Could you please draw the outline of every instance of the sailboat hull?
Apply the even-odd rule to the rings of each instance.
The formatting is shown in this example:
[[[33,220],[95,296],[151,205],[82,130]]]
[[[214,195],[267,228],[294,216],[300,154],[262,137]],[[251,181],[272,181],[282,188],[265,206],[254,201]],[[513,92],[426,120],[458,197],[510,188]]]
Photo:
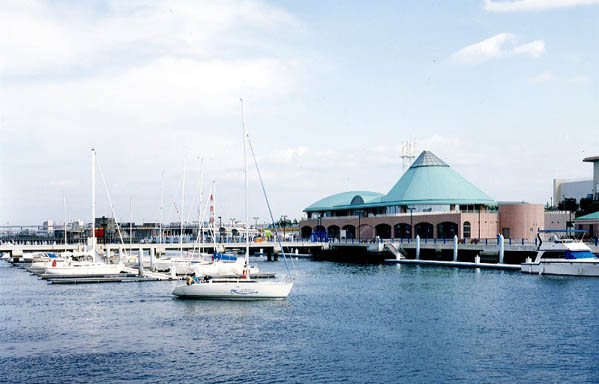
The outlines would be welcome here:
[[[53,266],[46,267],[44,271],[45,275],[78,276],[93,276],[116,275],[121,273],[123,266],[122,264],[89,263],[73,263],[72,265],[51,267]]]
[[[286,299],[293,285],[293,282],[267,282],[252,280],[231,280],[227,281],[213,281],[196,284],[179,286],[172,293],[180,299],[206,299],[229,300],[243,300],[247,301],[258,300],[281,300]]]

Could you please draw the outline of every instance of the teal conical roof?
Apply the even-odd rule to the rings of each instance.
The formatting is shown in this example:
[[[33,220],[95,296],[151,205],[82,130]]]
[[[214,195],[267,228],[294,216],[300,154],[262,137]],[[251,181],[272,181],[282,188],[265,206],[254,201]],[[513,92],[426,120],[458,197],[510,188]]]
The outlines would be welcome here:
[[[430,151],[423,151],[410,167],[390,190],[388,194],[382,197],[381,202],[396,205],[428,205],[451,204],[475,204],[496,205],[495,201],[471,183],[465,179]]]

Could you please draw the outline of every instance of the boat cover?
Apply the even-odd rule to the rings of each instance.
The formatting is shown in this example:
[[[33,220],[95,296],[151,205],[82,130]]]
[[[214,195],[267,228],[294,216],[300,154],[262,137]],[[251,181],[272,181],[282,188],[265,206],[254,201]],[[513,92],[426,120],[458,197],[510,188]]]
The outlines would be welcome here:
[[[215,260],[228,261],[236,261],[237,259],[237,257],[235,256],[223,254],[216,252],[215,251],[214,258]]]
[[[578,259],[591,258],[595,258],[595,256],[592,252],[588,251],[566,251],[565,259]]]

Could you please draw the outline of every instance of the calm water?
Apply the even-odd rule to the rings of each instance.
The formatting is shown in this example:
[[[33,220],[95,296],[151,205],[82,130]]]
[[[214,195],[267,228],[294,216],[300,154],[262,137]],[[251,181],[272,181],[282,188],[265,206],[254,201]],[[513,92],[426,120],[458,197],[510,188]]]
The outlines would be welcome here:
[[[0,261],[0,382],[171,382],[187,380],[213,382],[599,382],[598,360],[599,356],[599,279],[539,277],[510,272],[445,269],[437,267],[353,265],[299,260],[296,284],[286,302],[267,302],[179,301],[170,294],[176,283],[160,282],[67,286],[51,285]],[[263,271],[283,271],[283,263],[258,263]]]

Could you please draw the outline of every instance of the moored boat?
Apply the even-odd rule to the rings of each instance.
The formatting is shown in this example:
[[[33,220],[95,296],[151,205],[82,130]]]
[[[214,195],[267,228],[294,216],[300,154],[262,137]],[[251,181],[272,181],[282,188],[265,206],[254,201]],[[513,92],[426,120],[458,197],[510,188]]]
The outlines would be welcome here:
[[[180,298],[193,299],[243,300],[263,300],[286,299],[294,285],[288,269],[288,278],[278,281],[263,281],[250,279],[249,250],[248,181],[247,168],[247,146],[249,139],[245,126],[245,117],[243,107],[243,100],[241,100],[242,110],[242,121],[244,141],[244,168],[245,190],[245,256],[243,260],[242,275],[236,279],[211,279],[207,278],[201,279],[190,279],[187,285],[177,286],[172,294]],[[278,241],[285,259],[284,252],[273,217],[259,170],[256,162],[256,167]]]
[[[537,254],[534,261],[528,260],[521,265],[521,272],[525,273],[536,274],[575,276],[584,276],[599,277],[599,259],[593,254],[591,249],[580,240],[565,238],[559,238],[557,234],[567,234],[586,233],[586,231],[574,230],[540,230],[537,236],[539,241],[537,249]],[[540,234],[553,234],[553,238],[543,241]]]

